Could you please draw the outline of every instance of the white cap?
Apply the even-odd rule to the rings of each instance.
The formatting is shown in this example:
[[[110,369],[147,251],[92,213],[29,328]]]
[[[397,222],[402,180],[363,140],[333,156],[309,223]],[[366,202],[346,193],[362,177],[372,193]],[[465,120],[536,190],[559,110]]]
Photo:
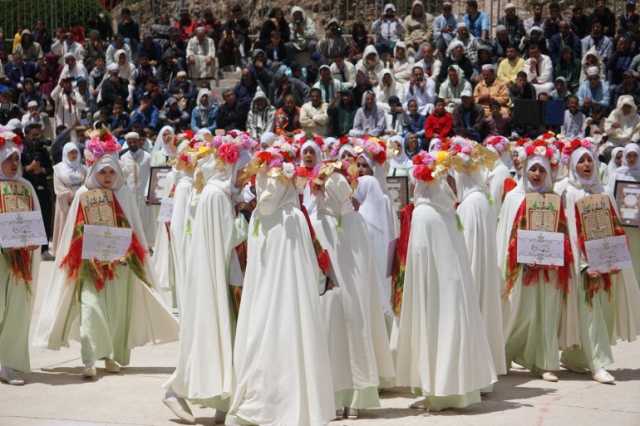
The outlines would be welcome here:
[[[5,127],[9,129],[9,130],[14,131],[17,129],[22,129],[21,121],[19,119],[15,118],[14,118],[10,120],[9,120]]]
[[[186,77],[187,75],[187,73],[183,70],[179,71],[178,72],[176,75],[178,77]]]
[[[481,68],[482,71],[489,71],[487,70],[495,71],[496,69],[495,65],[491,64],[483,64]]]
[[[118,64],[112,63],[111,64],[107,66],[107,71],[110,72],[118,72],[119,70]]]
[[[138,139],[140,139],[140,137],[138,133],[136,132],[127,132],[125,136],[125,140]]]
[[[504,8],[505,10],[512,9],[516,9],[516,7],[514,3],[507,3]]]
[[[34,100],[27,102],[27,108],[38,107],[38,102]]]
[[[385,14],[388,10],[396,11],[396,9],[394,5],[390,3],[388,3],[384,6],[384,10]]]
[[[471,97],[473,96],[471,90],[469,89],[465,89],[461,92],[460,97]]]
[[[467,28],[467,26],[465,22],[458,22],[457,27],[458,29],[463,28]]]

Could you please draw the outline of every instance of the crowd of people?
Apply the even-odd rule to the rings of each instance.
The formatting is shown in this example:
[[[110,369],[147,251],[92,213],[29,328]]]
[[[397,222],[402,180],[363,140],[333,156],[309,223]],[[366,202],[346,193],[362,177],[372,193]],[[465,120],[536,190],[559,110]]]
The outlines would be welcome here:
[[[434,17],[416,0],[404,20],[390,3],[369,27],[356,21],[348,38],[337,20],[330,19],[322,36],[310,14],[295,6],[288,17],[275,7],[254,38],[241,8],[235,5],[224,23],[208,12],[197,18],[184,9],[175,21],[162,15],[141,38],[139,26],[125,8],[116,32],[96,21],[85,38],[83,26],[57,31],[53,41],[42,23],[17,33],[0,77],[0,214],[40,210],[50,245],[2,248],[0,275],[0,381],[22,385],[30,372],[29,332],[35,293],[43,298],[33,343],[53,350],[79,339],[85,379],[97,378],[96,361],[104,360],[107,373],[119,373],[136,346],[179,340],[176,370],[165,386],[164,404],[182,421],[195,422],[189,403],[216,409],[215,422],[231,425],[321,425],[380,405],[379,390],[399,386],[422,398],[411,407],[437,411],[474,405],[515,362],[546,381],[558,381],[560,368],[591,375],[596,382],[613,384],[611,345],[640,335],[640,205],[621,211],[616,193],[620,186],[640,183],[640,53],[640,24],[633,0],[617,19],[601,0],[589,16],[576,6],[568,18],[557,3],[534,7],[532,17],[523,21],[510,3],[495,29],[474,0],[468,0],[465,16],[457,17],[445,0],[441,15]],[[115,261],[86,256],[84,244],[92,225],[130,229],[126,250]],[[562,255],[552,263],[524,261],[519,255],[527,230],[559,237]],[[591,240],[624,238],[632,266],[595,269]],[[55,260],[54,274],[34,293],[41,256]],[[387,178],[404,177],[411,196],[400,206]],[[240,72],[240,82],[217,97],[216,82],[227,72]]]

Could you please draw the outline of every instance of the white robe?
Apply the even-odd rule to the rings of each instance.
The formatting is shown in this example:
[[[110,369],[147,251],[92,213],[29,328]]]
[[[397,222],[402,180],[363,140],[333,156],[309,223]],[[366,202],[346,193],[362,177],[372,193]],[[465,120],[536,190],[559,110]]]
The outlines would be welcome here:
[[[150,246],[153,246],[157,227],[157,210],[146,202],[151,169],[151,155],[140,148],[135,154],[128,150],[120,159],[126,183],[129,189],[135,196],[138,209],[143,225],[145,238]]]
[[[324,288],[306,221],[299,207],[298,195],[292,183],[260,173],[256,180],[258,202],[249,226],[248,251],[249,255],[244,283],[235,343],[234,366],[238,383],[227,418],[227,423],[240,420],[263,426],[305,425],[310,426],[325,426],[335,415],[333,388],[326,337],[326,325],[321,322],[319,294]]]
[[[483,189],[484,183],[480,172],[469,174],[455,172],[456,188],[461,201],[456,210],[462,224],[464,237],[470,262],[472,276],[478,296],[480,310],[484,320],[484,324],[494,363],[496,373],[500,375],[506,374],[505,341],[502,329],[503,323],[500,292],[501,288],[500,272],[495,261],[497,254],[495,238],[497,223],[494,216],[495,212],[489,201],[488,195]]]
[[[408,249],[402,309],[400,318],[397,357],[397,385],[411,387],[416,392],[427,396],[427,405],[434,409],[465,406],[480,401],[479,391],[496,382],[496,374],[479,307],[480,306],[473,282],[463,235],[456,222],[452,194],[447,196],[446,179],[426,184],[420,181],[416,184],[414,209]],[[437,397],[456,397],[457,401],[440,404]]]
[[[187,258],[186,279],[183,284],[183,304],[188,307],[181,312],[179,353],[177,368],[165,386],[181,397],[225,411],[228,407],[234,386],[233,361],[233,342],[236,321],[229,284],[229,266],[235,251],[234,214],[228,173],[220,172],[210,177],[200,195],[196,210],[190,251],[195,255]]]
[[[68,346],[69,339],[78,340],[80,323],[79,308],[76,302],[76,283],[68,279],[67,272],[60,267],[64,254],[68,253],[72,239],[74,225],[80,205],[80,196],[88,190],[83,185],[77,192],[68,214],[66,223],[62,233],[56,259],[56,268],[45,297],[47,303],[42,305],[42,311],[38,320],[36,341],[36,345],[53,349],[58,349],[63,346]],[[136,278],[131,295],[132,299],[131,316],[129,323],[128,344],[129,349],[149,343],[162,343],[176,340],[178,336],[178,324],[164,306],[157,295],[152,272],[147,261],[144,265],[146,275],[152,284],[151,288]],[[143,228],[136,206],[135,198],[125,186],[113,192],[125,214],[133,231],[146,249]]]
[[[493,169],[489,172],[487,181],[489,188],[489,194],[491,195],[496,221],[506,194],[504,192],[504,182],[511,177],[509,169],[505,163],[501,160],[497,160]]]
[[[193,189],[193,177],[183,173],[178,173],[176,186],[174,193],[174,205],[170,224],[171,244],[171,253],[174,270],[174,281],[178,312],[182,313],[184,308],[183,302],[184,290],[186,283],[186,274],[189,244],[191,233],[192,206],[191,201]]]

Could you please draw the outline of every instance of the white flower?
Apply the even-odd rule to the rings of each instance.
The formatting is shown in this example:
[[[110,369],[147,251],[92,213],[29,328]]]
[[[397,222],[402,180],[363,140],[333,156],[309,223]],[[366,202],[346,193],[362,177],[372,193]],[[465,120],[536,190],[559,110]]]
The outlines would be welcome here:
[[[285,162],[282,167],[282,171],[284,176],[288,178],[292,178],[294,176],[295,172],[295,168],[293,164],[289,162]]]

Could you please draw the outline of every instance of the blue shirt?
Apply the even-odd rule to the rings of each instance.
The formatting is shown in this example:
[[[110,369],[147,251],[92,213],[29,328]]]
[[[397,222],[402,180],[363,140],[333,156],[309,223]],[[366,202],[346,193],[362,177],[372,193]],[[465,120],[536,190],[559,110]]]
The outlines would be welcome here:
[[[478,11],[475,19],[471,19],[468,14],[464,14],[464,21],[470,33],[479,39],[482,38],[482,31],[490,31],[490,25],[488,17],[484,12]]]
[[[594,102],[599,104],[606,108],[609,106],[610,98],[610,92],[608,83],[604,81],[600,81],[596,87],[592,88],[590,83],[587,79],[580,84],[577,94],[581,107],[584,103],[584,98],[590,98]]]

